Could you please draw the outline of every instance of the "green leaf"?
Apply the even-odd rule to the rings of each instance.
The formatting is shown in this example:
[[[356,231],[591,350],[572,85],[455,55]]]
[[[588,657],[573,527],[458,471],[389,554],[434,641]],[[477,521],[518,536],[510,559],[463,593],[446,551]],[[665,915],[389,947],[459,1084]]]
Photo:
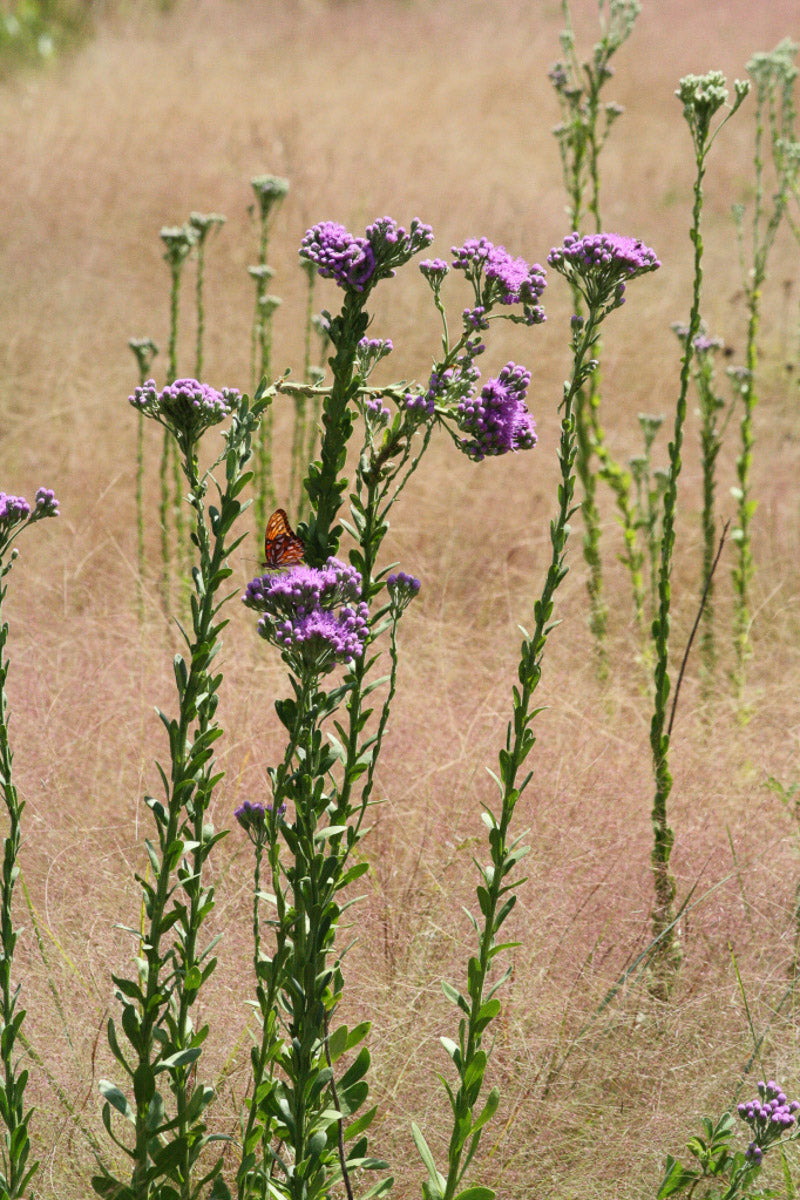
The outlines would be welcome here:
[[[428,1184],[427,1193],[432,1197],[438,1198],[443,1195],[445,1180],[436,1168],[432,1154],[422,1133],[413,1121],[411,1126],[412,1136],[419,1154],[428,1173]]]
[[[98,1085],[100,1092],[109,1103],[131,1122],[135,1120],[134,1113],[126,1097],[119,1088],[108,1081],[101,1079]]]
[[[495,1191],[487,1187],[477,1185],[472,1186],[457,1194],[454,1200],[494,1200],[496,1195]]]
[[[657,1193],[656,1200],[663,1200],[683,1189],[700,1177],[700,1173],[683,1167],[680,1162],[671,1156],[667,1156],[665,1176]]]

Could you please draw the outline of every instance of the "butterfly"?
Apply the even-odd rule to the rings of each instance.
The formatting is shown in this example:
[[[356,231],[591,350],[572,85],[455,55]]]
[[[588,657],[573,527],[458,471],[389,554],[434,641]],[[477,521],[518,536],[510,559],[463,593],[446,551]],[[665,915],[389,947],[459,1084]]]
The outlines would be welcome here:
[[[264,567],[268,570],[278,570],[302,562],[305,550],[304,543],[291,529],[285,510],[278,508],[267,521],[265,536],[265,558]]]

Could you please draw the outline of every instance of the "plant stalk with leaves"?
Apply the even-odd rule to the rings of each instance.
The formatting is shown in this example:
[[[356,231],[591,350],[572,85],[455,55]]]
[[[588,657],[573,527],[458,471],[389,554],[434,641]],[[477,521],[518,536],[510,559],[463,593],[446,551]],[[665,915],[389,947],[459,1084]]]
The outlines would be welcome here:
[[[111,1138],[132,1164],[129,1184],[103,1166],[92,1182],[97,1194],[122,1200],[154,1200],[168,1195],[190,1200],[201,1194],[222,1198],[221,1158],[200,1167],[200,1155],[215,1135],[208,1136],[203,1115],[214,1094],[209,1086],[196,1083],[196,1068],[209,1027],[194,1028],[192,1012],[202,987],[215,968],[214,941],[200,946],[200,932],[214,905],[214,889],[204,881],[204,866],[214,846],[225,833],[214,833],[207,820],[208,806],[220,776],[215,770],[213,745],[222,732],[215,717],[221,676],[213,668],[225,623],[218,616],[227,598],[223,587],[231,572],[226,559],[242,539],[231,532],[243,508],[239,496],[251,477],[245,469],[265,399],[257,396],[252,405],[235,391],[220,391],[186,379],[157,392],[152,384],[136,389],[130,403],[163,426],[179,454],[194,516],[193,542],[197,555],[191,599],[191,631],[183,633],[189,660],[178,654],[173,663],[178,696],[178,716],[160,715],[169,739],[169,766],[159,768],[164,796],[146,798],[155,824],[155,840],[148,840],[149,875],[137,875],[143,894],[145,929],[132,931],[138,942],[135,975],[113,977],[121,1008],[121,1032],[112,1018],[108,1024],[109,1045],[126,1079],[126,1089],[103,1081],[103,1121]],[[205,430],[230,416],[224,449],[208,471],[198,468],[198,446]],[[128,1141],[114,1132],[110,1119],[114,1108],[133,1129]],[[216,487],[218,506],[206,504],[210,485]],[[213,473],[221,467],[225,480],[218,482]]]
[[[655,896],[651,926],[656,944],[651,967],[651,992],[659,998],[667,1000],[682,958],[679,936],[674,925],[675,882],[669,867],[674,834],[668,823],[667,805],[672,786],[669,762],[668,700],[670,692],[669,659],[672,560],[676,534],[677,485],[682,463],[681,455],[694,344],[700,328],[703,243],[700,229],[703,200],[703,183],[708,152],[721,128],[739,107],[749,90],[749,84],[735,81],[735,101],[712,133],[711,121],[727,101],[728,93],[724,76],[716,70],[702,76],[684,76],[676,93],[683,105],[683,114],[692,137],[696,167],[692,223],[689,235],[694,249],[692,301],[682,360],[672,442],[669,446],[669,472],[664,498],[658,589],[658,608],[652,625],[655,653],[654,686],[654,710],[649,734],[656,787],[651,816],[655,844],[651,856]]]
[[[24,1042],[21,1029],[26,1013],[18,1004],[21,986],[12,984],[15,950],[19,932],[14,923],[12,906],[15,883],[19,873],[18,859],[22,838],[22,820],[25,804],[20,798],[12,778],[13,755],[9,738],[9,718],[6,686],[9,664],[6,650],[9,629],[2,612],[8,586],[6,581],[18,552],[12,544],[23,530],[42,518],[58,515],[58,503],[50,490],[39,488],[33,509],[23,498],[0,492],[0,792],[8,819],[8,831],[3,840],[3,857],[0,884],[0,1059],[3,1074],[0,1083],[0,1111],[4,1132],[0,1153],[0,1194],[8,1200],[21,1200],[29,1194],[29,1185],[38,1168],[38,1161],[28,1163],[31,1148],[28,1126],[34,1110],[25,1108],[25,1092],[29,1073],[17,1060],[17,1040]]]

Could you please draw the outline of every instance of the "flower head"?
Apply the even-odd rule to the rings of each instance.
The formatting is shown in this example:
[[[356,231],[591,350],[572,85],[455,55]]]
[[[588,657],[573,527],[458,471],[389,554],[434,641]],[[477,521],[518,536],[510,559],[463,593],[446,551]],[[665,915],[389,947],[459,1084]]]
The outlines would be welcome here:
[[[382,217],[368,226],[364,237],[351,235],[343,225],[330,221],[322,222],[309,229],[302,239],[300,257],[316,264],[319,274],[327,278],[333,278],[341,288],[359,293],[365,292],[381,279],[391,277],[396,269],[433,241],[432,228],[415,218],[407,231],[390,217]]]
[[[28,501],[23,497],[5,493],[0,491],[0,578],[10,567],[10,563],[2,570],[2,553],[25,526],[44,518],[59,515],[59,504],[52,490],[41,487],[37,491],[33,509]],[[17,551],[13,551],[11,557],[12,562]]]
[[[375,260],[374,253],[367,239],[350,234],[343,225],[332,221],[326,221],[317,224],[307,231],[301,242],[300,257],[316,264],[319,273],[322,277],[334,279],[338,286],[360,293],[364,291],[375,270]]]
[[[246,800],[240,807],[234,810],[234,816],[255,846],[260,847],[266,844],[269,839],[270,824],[269,817],[273,811],[273,806],[259,803],[252,803]],[[281,821],[285,815],[286,809],[285,804],[281,804],[277,811],[277,820]]]
[[[363,654],[368,630],[369,609],[361,599],[361,577],[358,570],[330,557],[323,568],[298,566],[281,575],[267,574],[251,581],[243,597],[244,603],[262,614],[258,627],[259,634],[281,650],[284,660],[299,673],[321,674],[330,671],[338,663],[348,663]]]
[[[135,390],[128,400],[134,408],[169,428],[179,440],[196,441],[205,429],[220,422],[230,414],[239,395],[237,389],[225,389],[219,391],[208,385],[189,378],[177,380],[159,392],[153,380],[149,380]]]
[[[553,248],[548,255],[548,263],[581,290],[591,309],[605,304],[608,310],[623,303],[625,284],[628,280],[656,269],[661,265],[654,251],[638,240],[624,235],[603,233],[582,236],[576,231],[565,237],[561,247]]]
[[[524,323],[531,325],[545,321],[544,312],[538,302],[546,285],[546,274],[539,264],[529,265],[523,258],[513,258],[503,246],[495,245],[485,238],[467,240],[461,247],[452,247],[454,269],[463,271],[475,290],[476,304],[486,310],[497,304],[507,306],[522,305]]]
[[[787,1102],[786,1094],[774,1080],[760,1081],[757,1086],[758,1096],[752,1100],[737,1105],[738,1115],[750,1128],[754,1136],[746,1156],[759,1164],[765,1150],[796,1124],[800,1105],[798,1101]]]
[[[532,448],[537,440],[534,421],[525,403],[526,395],[531,376],[527,369],[509,362],[500,372],[497,378],[489,379],[478,396],[472,395],[465,397],[458,405],[457,422],[460,429],[470,436],[460,441],[459,445],[463,452],[474,461],[480,461],[487,456],[495,456],[518,450]]]
[[[394,615],[398,617],[417,595],[421,587],[420,580],[404,572],[391,573],[387,578],[386,584],[390,599],[391,608]]]
[[[251,186],[256,198],[262,220],[266,220],[274,207],[278,206],[287,194],[290,186],[287,179],[272,175],[266,174],[251,178]]]
[[[198,238],[197,233],[191,225],[187,224],[183,226],[164,227],[160,231],[160,235],[165,247],[164,257],[174,274],[179,273],[185,260],[197,242]]]

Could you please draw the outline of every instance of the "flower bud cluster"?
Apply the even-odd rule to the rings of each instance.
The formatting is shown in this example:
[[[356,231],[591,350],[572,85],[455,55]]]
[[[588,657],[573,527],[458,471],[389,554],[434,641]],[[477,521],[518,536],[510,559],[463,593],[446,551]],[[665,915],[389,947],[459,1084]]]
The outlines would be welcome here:
[[[757,1086],[758,1097],[738,1105],[737,1110],[740,1117],[750,1128],[754,1136],[746,1153],[748,1160],[760,1163],[765,1150],[797,1123],[796,1115],[800,1110],[800,1102],[796,1101],[788,1102],[786,1094],[774,1080],[760,1081]]]
[[[0,558],[5,549],[26,524],[31,524],[40,519],[59,515],[59,504],[52,489],[41,487],[37,490],[33,508],[25,498],[0,491]],[[12,551],[12,559],[17,551]]]
[[[591,309],[606,305],[610,308],[617,307],[624,302],[625,282],[656,269],[661,265],[654,251],[638,240],[624,235],[603,233],[581,236],[577,231],[565,236],[562,246],[553,248],[548,255],[548,263],[581,291]]]
[[[158,391],[155,383],[151,378],[135,390],[128,400],[134,408],[169,428],[180,439],[197,440],[205,429],[220,422],[231,413],[239,394],[236,389],[223,389],[219,391],[207,384],[188,378],[178,380]]]
[[[328,221],[319,223],[307,231],[301,242],[300,257],[316,265],[320,276],[333,279],[341,288],[362,294],[380,279],[393,276],[396,269],[421,250],[430,245],[433,239],[433,228],[414,218],[408,231],[390,217],[381,217],[368,226],[364,237],[351,235],[344,226],[336,222]]]
[[[273,806],[245,801],[240,807],[234,810],[234,816],[255,846],[259,847],[265,845],[269,838],[269,816],[273,811]],[[281,804],[277,811],[277,818],[278,822],[282,821],[286,812],[286,804]]]
[[[324,567],[316,568],[300,565],[280,575],[270,573],[254,579],[248,585],[242,602],[262,614],[258,627],[259,634],[281,650],[284,660],[299,673],[325,674],[338,663],[349,663],[362,655],[369,629],[369,609],[361,599],[362,580],[358,570],[330,557]]]
[[[399,616],[417,595],[421,587],[420,580],[402,571],[396,573],[392,573],[387,577],[386,584],[390,599],[392,610],[395,616]]]
[[[375,366],[392,352],[394,343],[389,339],[372,339],[364,337],[356,345],[356,355],[359,374],[364,382],[368,378]]]
[[[488,381],[478,396],[472,395],[462,400],[457,409],[457,422],[460,429],[470,436],[460,441],[459,446],[466,455],[474,461],[481,461],[488,456],[497,456],[512,451],[532,448],[537,440],[534,421],[525,402],[531,374],[525,367],[509,362],[500,372],[498,376]]]
[[[529,326],[543,322],[546,316],[538,302],[546,286],[546,273],[539,264],[530,265],[522,258],[513,258],[503,246],[496,245],[484,237],[478,239],[468,239],[461,247],[452,247],[454,269],[463,270],[467,279],[473,284],[476,300],[476,307],[468,311],[473,328],[486,328],[484,324],[474,322],[483,318],[484,312],[498,304],[505,306],[521,304],[523,312],[522,321]],[[477,309],[481,310],[479,317],[474,317]]]

